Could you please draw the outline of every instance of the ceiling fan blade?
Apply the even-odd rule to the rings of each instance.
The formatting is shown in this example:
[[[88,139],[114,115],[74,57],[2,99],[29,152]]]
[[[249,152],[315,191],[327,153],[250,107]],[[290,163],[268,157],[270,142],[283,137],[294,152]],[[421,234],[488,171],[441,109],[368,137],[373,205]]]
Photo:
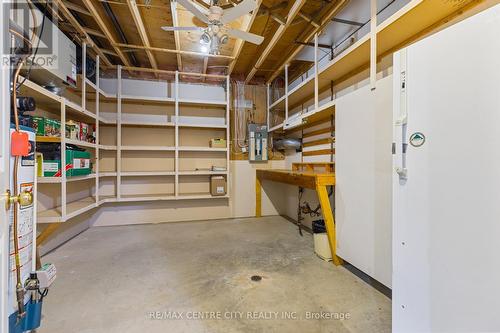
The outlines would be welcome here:
[[[189,11],[195,16],[199,19],[205,23],[209,24],[209,20],[206,13],[205,13],[196,7],[190,0],[178,0],[176,1]]]
[[[240,30],[234,29],[227,29],[227,33],[232,36],[237,38],[242,39],[251,43],[259,45],[263,42],[264,38],[264,37],[251,33]]]
[[[243,1],[234,7],[224,10],[221,20],[221,22],[225,24],[230,22],[256,9],[257,5],[256,1],[254,0],[243,0]]]
[[[205,29],[201,27],[178,27],[166,26],[162,26],[161,29],[165,31],[200,31]]]

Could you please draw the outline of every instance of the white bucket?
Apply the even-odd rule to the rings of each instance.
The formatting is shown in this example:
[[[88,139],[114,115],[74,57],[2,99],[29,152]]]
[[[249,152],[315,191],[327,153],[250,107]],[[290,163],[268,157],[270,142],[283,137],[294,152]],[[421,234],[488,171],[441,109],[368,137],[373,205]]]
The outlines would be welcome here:
[[[314,249],[316,254],[322,259],[326,261],[330,261],[332,260],[332,256],[330,247],[328,239],[327,233],[316,233],[313,235],[314,241]]]

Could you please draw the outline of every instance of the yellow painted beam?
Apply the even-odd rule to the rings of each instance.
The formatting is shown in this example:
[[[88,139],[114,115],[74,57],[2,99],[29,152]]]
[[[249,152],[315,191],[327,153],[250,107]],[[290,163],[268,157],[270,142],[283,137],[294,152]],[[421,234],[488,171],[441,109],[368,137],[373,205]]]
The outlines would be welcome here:
[[[318,184],[316,188],[321,207],[322,213],[325,223],[327,234],[332,255],[333,263],[337,266],[343,264],[343,260],[336,255],[336,232],[334,219],[332,211],[329,200],[328,193],[326,186],[322,186]]]
[[[261,203],[262,191],[261,183],[259,178],[257,175],[256,180],[256,188],[255,186],[256,194],[256,201],[255,216],[257,217],[261,217],[262,215]]]
[[[41,245],[58,229],[61,224],[62,223],[51,223],[37,236],[36,241],[36,245],[37,247]]]

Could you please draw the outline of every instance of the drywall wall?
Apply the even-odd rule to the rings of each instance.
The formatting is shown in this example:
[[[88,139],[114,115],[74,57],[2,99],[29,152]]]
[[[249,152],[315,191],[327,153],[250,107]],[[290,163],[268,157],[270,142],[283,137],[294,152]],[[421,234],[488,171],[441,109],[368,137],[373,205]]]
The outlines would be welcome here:
[[[335,117],[336,129],[336,182],[335,201],[336,205],[337,247],[338,255],[388,287],[391,287],[392,261],[391,251],[392,241],[391,209],[392,131],[392,75],[377,81],[377,89],[372,91],[366,86],[342,97],[337,100]]]

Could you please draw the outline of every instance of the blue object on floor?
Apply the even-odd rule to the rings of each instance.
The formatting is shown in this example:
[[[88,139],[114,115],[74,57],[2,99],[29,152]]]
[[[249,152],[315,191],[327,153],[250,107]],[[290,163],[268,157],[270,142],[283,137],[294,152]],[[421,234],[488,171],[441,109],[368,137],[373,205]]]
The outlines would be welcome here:
[[[9,316],[9,333],[21,333],[33,330],[40,327],[41,320],[42,306],[43,302],[41,300],[40,302],[34,303],[28,302],[25,306],[26,313],[25,317],[18,321],[17,312],[14,313]]]

